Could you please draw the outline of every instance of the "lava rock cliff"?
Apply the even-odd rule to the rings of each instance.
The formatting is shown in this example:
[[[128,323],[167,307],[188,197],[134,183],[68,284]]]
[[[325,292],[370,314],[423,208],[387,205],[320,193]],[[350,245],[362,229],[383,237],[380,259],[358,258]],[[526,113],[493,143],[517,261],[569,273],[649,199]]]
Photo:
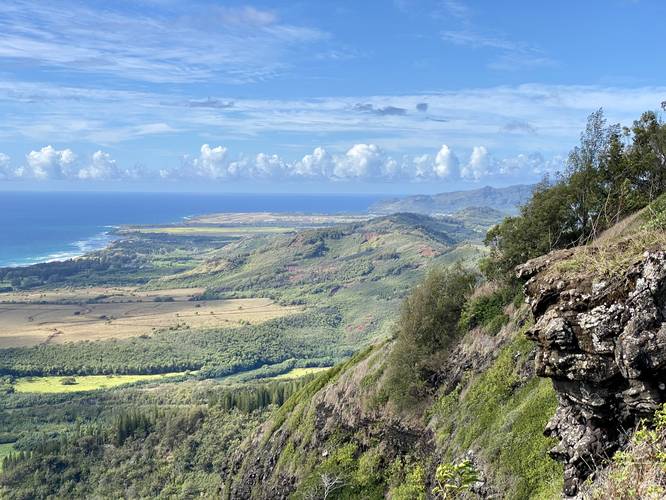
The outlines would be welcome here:
[[[536,322],[527,335],[538,344],[535,362],[537,375],[551,378],[558,397],[558,408],[545,430],[545,434],[559,439],[559,444],[550,451],[552,457],[564,463],[564,495],[576,496],[583,481],[626,443],[630,431],[644,418],[650,418],[661,403],[666,402],[666,252],[645,252],[642,260],[615,276],[595,277],[595,269],[586,269],[578,276],[564,278],[552,272],[552,264],[572,257],[573,251],[563,250],[528,262],[517,269],[518,277],[526,279],[525,292]]]

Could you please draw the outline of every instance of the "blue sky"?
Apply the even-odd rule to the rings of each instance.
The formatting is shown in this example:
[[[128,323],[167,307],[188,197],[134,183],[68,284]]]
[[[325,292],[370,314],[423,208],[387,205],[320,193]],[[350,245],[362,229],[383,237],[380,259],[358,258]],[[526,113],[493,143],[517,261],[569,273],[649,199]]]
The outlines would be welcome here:
[[[160,0],[96,2],[4,0],[0,5],[0,189],[79,189],[368,192],[395,193],[434,192],[461,188],[531,182],[561,168],[589,113],[603,106],[610,121],[629,125],[644,110],[657,109],[666,96],[666,68],[659,58],[666,48],[659,22],[666,17],[666,4],[660,1],[626,0],[541,2],[437,0],[229,2]]]

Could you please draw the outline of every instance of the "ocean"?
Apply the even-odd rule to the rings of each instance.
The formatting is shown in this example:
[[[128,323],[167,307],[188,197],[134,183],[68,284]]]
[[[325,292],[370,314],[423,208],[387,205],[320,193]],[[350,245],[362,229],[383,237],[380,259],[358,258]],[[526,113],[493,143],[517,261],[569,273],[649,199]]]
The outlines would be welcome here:
[[[128,224],[161,224],[179,222],[185,217],[212,213],[248,212],[315,213],[329,214],[366,213],[371,205],[383,197],[378,195],[239,194],[224,194],[73,192],[0,192],[0,267],[29,265],[35,263],[67,259],[106,247],[115,237],[109,233],[115,227]]]

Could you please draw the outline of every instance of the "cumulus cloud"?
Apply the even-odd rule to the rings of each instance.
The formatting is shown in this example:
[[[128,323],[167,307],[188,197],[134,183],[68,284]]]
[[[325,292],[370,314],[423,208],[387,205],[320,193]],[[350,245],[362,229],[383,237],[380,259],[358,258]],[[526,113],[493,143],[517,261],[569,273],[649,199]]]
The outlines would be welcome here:
[[[76,175],[79,180],[116,180],[137,179],[146,177],[147,173],[136,167],[128,169],[119,167],[119,166],[109,153],[98,150],[92,156],[89,163],[85,166],[79,169]]]
[[[522,172],[528,172],[538,175],[550,174],[564,170],[565,158],[559,155],[554,156],[551,158],[547,159],[540,153],[536,152],[528,154],[519,154],[513,157],[504,158],[498,162],[498,169],[500,174],[505,175],[510,175]]]
[[[439,178],[445,178],[458,175],[459,171],[459,161],[457,157],[447,145],[442,145],[435,158],[434,165],[434,173]]]
[[[307,154],[299,161],[294,164],[293,175],[300,176],[307,178],[329,177],[334,169],[334,158],[322,147],[316,147],[312,154]]]
[[[486,176],[491,173],[492,160],[487,150],[484,146],[475,146],[473,149],[468,163],[464,165],[460,172],[461,177],[465,179],[478,180]]]
[[[195,156],[183,156],[180,167],[151,171],[137,166],[130,168],[123,167],[107,152],[98,150],[89,157],[80,159],[71,149],[57,150],[49,145],[26,155],[26,164],[13,168],[9,156],[0,153],[0,180],[14,179],[92,181],[137,180],[144,181],[159,178],[166,180],[211,181],[227,182],[240,181],[280,181],[389,182],[453,181],[459,180],[478,181],[491,176],[510,176],[520,174],[536,176],[560,170],[563,163],[561,156],[545,159],[539,152],[496,159],[485,146],[474,146],[466,161],[461,161],[452,148],[445,144],[430,153],[394,156],[375,143],[357,143],[341,153],[332,153],[322,147],[316,147],[313,151],[294,161],[286,159],[276,154],[260,152],[254,155],[232,154],[226,146],[203,144]]]
[[[191,163],[195,174],[206,178],[215,179],[225,178],[229,176],[227,157],[228,149],[222,146],[219,146],[211,148],[208,144],[203,144],[200,149],[200,153],[198,157],[193,159]]]
[[[333,176],[339,179],[376,179],[384,177],[391,178],[397,169],[397,163],[391,158],[386,155],[377,145],[371,144],[356,144],[349,149],[344,156],[336,158]]]
[[[10,163],[11,159],[9,156],[3,153],[0,153],[0,180],[12,178],[14,176],[14,172],[11,169]]]
[[[49,145],[38,150],[34,150],[25,155],[25,164],[12,166],[10,157],[0,152],[0,180],[22,180],[45,181],[53,180],[66,181],[106,181],[148,178],[152,176],[149,172],[137,166],[130,168],[121,168],[109,153],[99,150],[87,158],[80,158],[69,148],[58,150]]]
[[[75,161],[77,158],[71,149],[57,150],[52,146],[48,145],[37,151],[34,150],[26,155],[26,168],[20,171],[20,175],[34,178],[39,180],[54,179],[64,179],[72,176]]]

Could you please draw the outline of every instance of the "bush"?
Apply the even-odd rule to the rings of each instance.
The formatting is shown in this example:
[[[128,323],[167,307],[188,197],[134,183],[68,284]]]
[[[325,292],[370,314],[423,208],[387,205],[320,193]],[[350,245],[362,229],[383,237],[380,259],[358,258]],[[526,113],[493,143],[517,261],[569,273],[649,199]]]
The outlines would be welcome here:
[[[507,323],[509,318],[504,312],[504,308],[511,303],[516,294],[514,288],[506,286],[489,294],[482,295],[471,299],[464,305],[459,324],[461,330],[468,331],[477,327],[481,327],[485,329],[487,333],[494,335],[499,332],[502,326]]]
[[[422,396],[440,369],[446,356],[447,350],[458,337],[460,331],[458,326],[464,305],[476,281],[476,274],[457,265],[449,269],[430,272],[422,283],[416,287],[404,302],[397,328],[396,339],[388,361],[387,384],[388,397],[400,407],[404,407]]]
[[[475,482],[479,481],[479,474],[470,460],[466,459],[458,464],[448,463],[441,464],[436,468],[435,479],[436,486],[432,490],[433,496],[438,499],[448,499],[457,498],[465,492],[470,491]]]

